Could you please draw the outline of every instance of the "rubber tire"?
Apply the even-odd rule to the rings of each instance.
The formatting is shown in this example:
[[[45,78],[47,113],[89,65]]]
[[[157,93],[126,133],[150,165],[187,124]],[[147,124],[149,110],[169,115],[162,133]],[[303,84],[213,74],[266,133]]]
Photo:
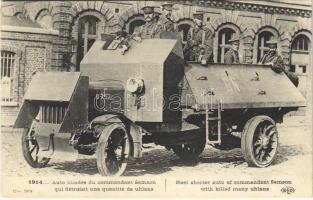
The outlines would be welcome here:
[[[124,125],[119,123],[115,123],[104,127],[103,128],[101,132],[101,135],[98,141],[98,144],[96,152],[97,167],[100,175],[105,176],[122,176],[125,171],[127,166],[127,162],[130,152],[131,152],[130,137],[127,133],[126,129]],[[105,155],[105,150],[107,147],[107,142],[111,133],[116,129],[123,129],[125,132],[127,136],[128,148],[126,151],[128,151],[128,155],[126,159],[126,164],[120,169],[118,173],[114,174],[111,174],[108,170],[105,164],[106,154]]]
[[[26,161],[31,167],[36,168],[42,168],[46,166],[50,160],[50,158],[44,158],[44,161],[42,162],[35,162],[31,155],[29,151],[28,145],[28,141],[26,139],[27,134],[29,129],[23,129],[22,138],[22,147],[23,155]]]
[[[173,151],[180,159],[185,161],[189,161],[194,162],[192,161],[197,161],[199,157],[203,151],[205,147],[205,142],[201,141],[198,141],[200,142],[189,144],[185,144],[187,145],[191,145],[191,147],[195,148],[195,151],[183,151],[183,149],[182,145],[177,145],[172,147]]]
[[[247,121],[245,125],[242,133],[241,142],[241,147],[242,153],[246,162],[248,163],[248,166],[252,167],[256,167],[263,168],[268,167],[274,161],[279,147],[278,134],[277,135],[277,146],[276,151],[271,161],[268,163],[264,165],[260,163],[255,159],[253,151],[253,139],[255,131],[255,130],[260,123],[264,121],[269,121],[276,127],[275,123],[273,119],[269,117],[264,115],[259,115],[261,116],[256,116]]]

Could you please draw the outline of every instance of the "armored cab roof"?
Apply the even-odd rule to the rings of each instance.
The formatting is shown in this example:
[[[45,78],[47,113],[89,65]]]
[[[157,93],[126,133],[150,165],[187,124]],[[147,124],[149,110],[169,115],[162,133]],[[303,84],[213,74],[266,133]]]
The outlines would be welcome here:
[[[175,46],[178,41],[171,39],[149,39],[147,40],[142,40],[142,42],[138,42],[132,41],[130,44],[130,48],[123,56],[119,51],[115,50],[103,50],[103,46],[105,45],[105,41],[96,41],[86,55],[82,61],[81,66],[92,64],[99,64],[110,63],[114,64],[119,63],[140,63],[144,62],[157,63],[162,64],[166,60],[168,56],[172,51],[176,54],[183,60],[182,52],[179,52],[179,50],[175,50]]]
[[[162,102],[164,95],[168,95],[164,88],[170,87],[174,87],[178,84],[179,80],[183,74],[183,65],[184,63],[181,42],[176,39],[145,39],[140,42],[130,41],[130,49],[123,55],[117,50],[103,50],[103,47],[109,46],[103,41],[96,41],[83,59],[80,65],[80,70],[83,76],[88,76],[90,81],[93,82],[92,86],[95,86],[94,83],[99,82],[98,86],[111,86],[119,84],[122,88],[127,84],[127,80],[134,77],[140,79],[144,82],[144,92],[140,98],[148,100],[139,108],[132,103],[127,110],[127,117],[134,121],[159,122],[163,122],[167,114],[163,114],[163,106],[161,103],[156,106],[153,102]]]

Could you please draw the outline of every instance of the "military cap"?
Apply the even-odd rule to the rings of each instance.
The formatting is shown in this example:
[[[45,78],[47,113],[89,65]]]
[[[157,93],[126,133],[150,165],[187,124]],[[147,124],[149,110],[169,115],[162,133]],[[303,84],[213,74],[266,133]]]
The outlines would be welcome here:
[[[229,41],[231,43],[239,42],[239,37],[235,34],[234,33]]]
[[[143,7],[142,8],[142,9],[145,15],[146,14],[150,14],[154,12],[154,7],[152,6],[145,6]]]
[[[166,2],[161,5],[163,9],[170,11],[174,10],[173,9],[173,6],[174,4],[170,2]]]
[[[194,13],[193,15],[195,19],[203,20],[203,15],[204,17],[203,13]]]

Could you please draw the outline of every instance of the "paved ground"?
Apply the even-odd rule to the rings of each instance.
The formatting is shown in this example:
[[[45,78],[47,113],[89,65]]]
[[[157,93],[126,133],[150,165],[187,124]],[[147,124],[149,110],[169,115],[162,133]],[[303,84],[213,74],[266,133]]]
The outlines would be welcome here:
[[[170,151],[168,151],[162,147],[153,145],[146,145],[150,148],[145,149],[143,158],[131,161],[127,169],[126,176],[140,176],[147,175],[170,176],[174,175],[179,176],[185,174],[187,171],[189,175],[200,173],[199,171],[204,172],[208,175],[225,175],[229,174],[234,175],[253,175],[261,173],[278,173],[288,175],[294,174],[296,172],[301,176],[306,174],[301,170],[305,165],[308,169],[312,169],[312,139],[311,126],[304,120],[300,117],[287,118],[283,126],[279,125],[278,129],[280,134],[280,147],[276,161],[271,167],[260,170],[256,168],[248,168],[241,154],[240,148],[228,151],[221,151],[208,147],[202,154],[198,164],[190,164],[182,162]],[[3,160],[2,171],[5,175],[31,176],[35,175],[48,176],[70,175],[77,176],[98,176],[95,158],[91,157],[81,156],[77,162],[51,161],[46,168],[40,169],[34,169],[28,166],[24,160],[22,155],[20,134],[9,129],[2,132],[2,152]]]

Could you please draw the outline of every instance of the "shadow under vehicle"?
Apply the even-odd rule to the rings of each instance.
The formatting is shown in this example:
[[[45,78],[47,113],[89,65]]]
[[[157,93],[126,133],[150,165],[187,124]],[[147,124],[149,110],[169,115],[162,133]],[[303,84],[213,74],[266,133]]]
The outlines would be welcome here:
[[[126,169],[128,158],[141,158],[143,144],[152,142],[173,151],[180,158],[186,160],[196,160],[207,145],[224,150],[241,147],[243,156],[249,166],[266,167],[272,163],[276,155],[278,146],[278,134],[275,123],[283,123],[283,115],[306,105],[305,99],[284,73],[278,74],[273,72],[269,66],[241,64],[229,65],[212,63],[204,66],[192,62],[186,63],[183,58],[181,42],[174,39],[146,39],[139,43],[133,42],[130,49],[123,55],[117,49],[108,49],[105,41],[96,41],[83,59],[80,65],[81,72],[39,72],[33,78],[24,97],[24,101],[17,118],[14,127],[24,129],[22,137],[23,153],[26,160],[32,167],[43,167],[53,158],[68,160],[75,160],[77,154],[91,155],[96,154],[98,171],[101,175],[114,176],[122,175]]]

